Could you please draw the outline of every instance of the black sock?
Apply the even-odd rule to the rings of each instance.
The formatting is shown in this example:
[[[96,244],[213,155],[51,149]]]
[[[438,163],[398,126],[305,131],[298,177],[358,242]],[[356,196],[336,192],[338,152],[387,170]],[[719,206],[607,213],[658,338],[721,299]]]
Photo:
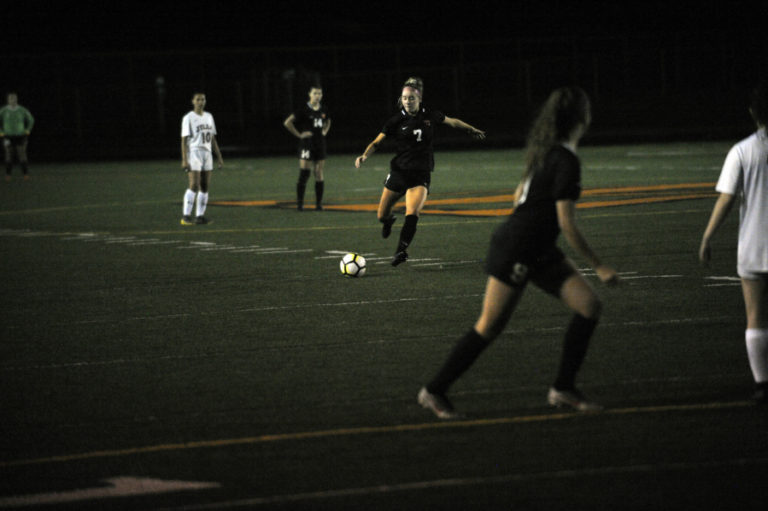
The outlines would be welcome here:
[[[13,165],[12,163],[6,163],[6,174],[11,176]]]
[[[404,251],[410,244],[414,238],[419,217],[416,215],[407,215],[405,218],[404,224],[401,230],[397,251],[398,252]]]
[[[316,203],[318,206],[322,204],[322,202],[324,191],[324,181],[315,181],[315,187]]]
[[[21,165],[21,168],[24,175],[28,174],[28,166],[27,162],[23,162],[19,165]]]
[[[297,202],[299,205],[303,205],[306,187],[308,181],[310,176],[310,169],[300,169],[299,178],[297,184]]]
[[[467,370],[490,343],[491,342],[480,336],[473,327],[456,344],[441,368],[434,378],[425,386],[430,393],[444,394],[453,383]]]
[[[559,390],[570,390],[574,388],[576,375],[579,370],[586,355],[590,339],[598,323],[598,319],[594,318],[586,318],[578,314],[575,314],[565,334],[564,343],[561,361],[557,377],[553,386]]]

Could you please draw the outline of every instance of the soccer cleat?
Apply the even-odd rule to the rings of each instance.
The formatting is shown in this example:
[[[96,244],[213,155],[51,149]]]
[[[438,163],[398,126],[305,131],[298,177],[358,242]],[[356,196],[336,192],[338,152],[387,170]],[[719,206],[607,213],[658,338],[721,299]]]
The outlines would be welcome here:
[[[587,400],[577,389],[565,390],[558,390],[551,386],[548,395],[548,403],[553,406],[560,407],[565,406],[569,406],[581,412],[598,412],[603,410],[603,406]]]
[[[456,412],[450,402],[445,396],[431,393],[424,387],[422,387],[418,394],[418,403],[424,408],[432,411],[438,418],[446,420],[453,419],[457,419],[462,417],[462,415]]]
[[[404,251],[397,252],[394,256],[391,262],[391,265],[395,267],[406,261],[407,261],[408,257],[409,257],[406,251],[402,250]]]
[[[195,225],[196,223],[195,219],[188,215],[186,215],[182,217],[181,221],[181,225]]]
[[[198,216],[194,219],[195,224],[201,225],[213,223],[209,220],[206,217],[202,216]]]
[[[391,215],[387,218],[382,220],[382,237],[386,239],[390,236],[392,230],[392,226],[395,222],[397,218],[393,215]]]
[[[323,204],[317,204],[315,209],[317,210],[315,211],[323,211],[324,209],[322,205]]]

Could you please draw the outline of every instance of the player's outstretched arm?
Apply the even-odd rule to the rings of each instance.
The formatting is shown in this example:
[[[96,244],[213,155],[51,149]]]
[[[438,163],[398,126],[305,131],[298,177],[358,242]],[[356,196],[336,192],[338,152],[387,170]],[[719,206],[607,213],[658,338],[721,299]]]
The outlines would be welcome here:
[[[568,243],[579,255],[585,259],[596,272],[598,277],[602,282],[612,284],[618,282],[618,276],[616,272],[613,268],[603,264],[599,258],[591,248],[578,227],[575,218],[575,202],[569,199],[556,201],[556,206],[558,221],[563,235]]]
[[[223,158],[215,134],[212,138],[212,147],[216,155],[218,160],[218,164],[219,168],[223,168],[224,164]]]
[[[374,153],[378,146],[387,136],[383,133],[379,133],[375,139],[369,144],[363,154],[357,157],[355,161],[355,167],[360,168],[362,164],[370,155]]]
[[[446,116],[444,122],[444,124],[457,129],[462,129],[470,133],[474,137],[481,140],[485,138],[485,132],[474,127],[459,119],[455,118],[451,118]]]
[[[703,264],[708,264],[711,259],[711,239],[725,219],[733,206],[735,196],[731,194],[721,193],[718,198],[713,208],[709,221],[702,238],[699,250],[699,261]]]

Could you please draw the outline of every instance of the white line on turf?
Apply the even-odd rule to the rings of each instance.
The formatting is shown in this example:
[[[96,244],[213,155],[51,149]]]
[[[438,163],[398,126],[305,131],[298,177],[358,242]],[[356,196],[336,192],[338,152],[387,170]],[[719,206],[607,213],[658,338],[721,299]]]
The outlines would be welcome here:
[[[714,470],[735,467],[758,467],[768,464],[768,457],[738,458],[712,461],[694,462],[665,462],[650,464],[620,465],[540,472],[527,472],[489,476],[465,477],[386,484],[364,487],[321,490],[317,491],[249,498],[203,504],[196,504],[178,507],[157,509],[156,511],[187,511],[231,508],[236,507],[286,504],[291,502],[314,501],[335,498],[362,497],[379,494],[388,494],[402,492],[498,484],[523,483],[545,480],[559,480],[601,476],[611,476],[621,474],[651,474],[675,472],[687,472],[693,470]]]

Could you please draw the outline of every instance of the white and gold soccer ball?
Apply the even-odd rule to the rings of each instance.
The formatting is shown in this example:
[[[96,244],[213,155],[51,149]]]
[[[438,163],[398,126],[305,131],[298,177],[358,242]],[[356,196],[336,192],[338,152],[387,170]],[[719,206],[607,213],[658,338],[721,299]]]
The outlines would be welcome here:
[[[351,277],[361,277],[365,275],[366,271],[366,261],[364,257],[356,253],[348,253],[340,260],[340,270],[343,275]]]

